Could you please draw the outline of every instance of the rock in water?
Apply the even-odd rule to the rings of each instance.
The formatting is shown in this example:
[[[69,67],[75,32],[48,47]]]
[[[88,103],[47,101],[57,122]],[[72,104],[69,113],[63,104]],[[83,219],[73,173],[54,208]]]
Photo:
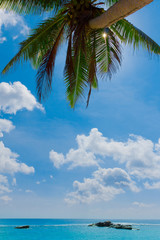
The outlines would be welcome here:
[[[113,228],[118,229],[123,229],[132,230],[132,225],[128,225],[118,224],[114,224],[110,221],[106,221],[104,222],[100,222],[93,224],[88,225],[88,226],[92,226],[105,227]]]
[[[128,225],[118,224],[113,224],[109,227],[119,229],[123,229],[132,230],[132,225]]]
[[[14,228],[16,229],[28,229],[29,227],[29,225],[24,225],[26,226],[18,226]]]
[[[95,224],[96,226],[101,227],[110,227],[112,224],[112,222],[108,221],[104,221],[106,222],[99,222]]]

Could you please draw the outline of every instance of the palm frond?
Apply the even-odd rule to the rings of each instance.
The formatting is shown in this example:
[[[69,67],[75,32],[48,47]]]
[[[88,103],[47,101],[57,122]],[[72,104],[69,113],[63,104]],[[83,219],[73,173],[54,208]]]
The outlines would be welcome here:
[[[32,13],[38,14],[42,13],[46,11],[50,11],[54,10],[56,11],[66,3],[68,1],[62,0],[25,0],[0,0],[0,8],[3,8],[7,10],[11,11],[11,10],[21,14],[25,14]]]
[[[45,55],[49,49],[53,46],[54,42],[56,39],[60,29],[62,25],[65,20],[65,17],[60,14],[55,17],[47,20],[40,24],[39,27],[33,30],[31,35],[24,41],[20,44],[20,49],[19,51],[11,60],[5,67],[2,72],[2,74],[5,74],[12,67],[17,63],[29,60],[30,59],[35,58],[39,52],[40,51]]]
[[[70,44],[72,43],[69,43],[68,50],[68,54],[70,54],[71,55],[67,57],[73,64],[73,68],[69,70],[69,66],[66,65],[65,70],[66,68],[65,75],[65,82],[67,89],[67,97],[69,101],[72,108],[74,108],[75,104],[79,98],[83,96],[84,92],[84,90],[87,86],[88,78],[88,66],[86,60],[85,47],[85,42],[84,35],[85,37],[84,31],[79,32],[80,29],[76,29],[74,33],[73,40],[72,50],[70,50],[71,45]]]
[[[40,65],[41,61],[42,63],[43,56],[46,54],[44,53],[40,50],[38,50],[40,51],[36,54],[31,58],[30,57],[31,64],[34,69],[38,69]]]
[[[75,76],[74,69],[73,56],[72,52],[73,54],[72,39],[72,32],[69,34],[68,45],[66,59],[66,61],[64,71],[65,80],[67,91],[68,92],[72,92],[72,84],[74,81]]]
[[[87,103],[86,107],[88,107],[90,99],[90,95],[91,95],[92,88],[97,88],[98,85],[96,73],[97,71],[96,54],[96,36],[95,31],[91,31],[89,39],[87,57],[88,57],[87,60],[88,60],[87,62],[89,70],[88,82],[89,86],[89,90],[88,94]]]
[[[102,30],[97,30],[96,33],[96,58],[98,66],[99,74],[100,72],[101,77],[103,77],[106,75],[108,75],[110,79],[112,76],[117,70],[121,64],[122,57],[120,44],[117,38],[114,33],[110,30],[108,31],[106,39],[102,38],[102,34],[103,34]]]
[[[153,53],[159,55],[160,53],[160,46],[153,40],[147,35],[143,32],[128,21],[125,19],[119,21],[118,22],[111,26],[111,30],[119,37],[121,41],[125,43],[132,44],[134,48],[138,48],[141,46],[145,49],[151,54]]]
[[[111,6],[117,2],[119,1],[117,0],[105,0],[105,3],[109,6]]]
[[[48,51],[43,58],[37,73],[37,92],[39,101],[41,101],[42,97],[44,99],[46,96],[51,90],[52,80],[52,76],[54,68],[56,55],[61,42],[64,30],[64,25],[62,25],[58,35],[54,43],[52,48],[49,50]]]
[[[70,89],[67,93],[68,97],[67,95],[69,101],[72,108],[74,108],[74,107],[76,103],[79,98],[80,97],[84,96],[84,90],[87,86],[88,75],[87,66],[84,53],[81,51],[80,51],[75,60],[74,69],[75,73],[75,77],[73,82],[72,85],[72,90],[70,93]]]

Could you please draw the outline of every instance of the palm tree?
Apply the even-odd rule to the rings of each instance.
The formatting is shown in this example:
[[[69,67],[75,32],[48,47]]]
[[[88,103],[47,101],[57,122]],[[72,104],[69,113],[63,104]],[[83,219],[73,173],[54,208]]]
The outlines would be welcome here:
[[[29,37],[24,41],[20,43],[20,50],[7,65],[3,70],[3,74],[5,73],[18,62],[21,62],[31,60],[33,66],[37,68],[37,92],[40,101],[45,98],[47,94],[51,91],[52,83],[52,79],[57,51],[64,41],[67,41],[67,50],[65,67],[64,72],[64,79],[66,86],[67,99],[69,100],[71,107],[74,107],[78,99],[85,94],[85,90],[88,88],[87,106],[88,106],[92,88],[98,88],[98,78],[108,76],[111,78],[121,64],[122,57],[121,48],[121,43],[130,44],[135,48],[139,48],[140,45],[150,53],[160,54],[160,46],[135,26],[121,16],[118,17],[118,21],[111,20],[112,25],[106,25],[109,27],[101,28],[100,27],[94,28],[93,20],[101,18],[106,13],[103,7],[104,2],[102,2],[95,0],[68,0],[64,1],[60,0],[29,0],[10,0],[6,1],[1,1],[2,6],[8,9],[13,9],[19,12],[31,12],[40,13],[44,11],[50,11],[54,16],[49,18],[40,24],[38,28],[34,29]],[[114,4],[113,8],[125,0],[107,0],[106,2],[111,6]],[[148,1],[147,0],[143,0],[142,2]]]

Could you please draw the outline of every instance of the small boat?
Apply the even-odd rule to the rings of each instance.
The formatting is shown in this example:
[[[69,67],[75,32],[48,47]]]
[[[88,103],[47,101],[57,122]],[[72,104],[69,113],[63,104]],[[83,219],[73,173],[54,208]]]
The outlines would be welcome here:
[[[14,228],[16,229],[27,229],[31,226],[27,225],[23,225],[25,226],[18,226]]]

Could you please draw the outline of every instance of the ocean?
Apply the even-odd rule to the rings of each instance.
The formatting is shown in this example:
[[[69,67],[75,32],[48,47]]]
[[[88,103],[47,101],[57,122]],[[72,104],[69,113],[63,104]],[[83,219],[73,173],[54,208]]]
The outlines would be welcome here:
[[[116,229],[106,228],[92,227],[88,227],[88,224],[93,223],[100,221],[104,221],[104,219],[89,219],[85,220],[79,219],[0,219],[0,240],[96,240],[156,240],[160,240],[160,220],[110,220],[114,223],[133,224],[134,228],[138,228],[140,230],[130,230]],[[30,225],[30,229],[16,229],[13,227],[22,225]]]

